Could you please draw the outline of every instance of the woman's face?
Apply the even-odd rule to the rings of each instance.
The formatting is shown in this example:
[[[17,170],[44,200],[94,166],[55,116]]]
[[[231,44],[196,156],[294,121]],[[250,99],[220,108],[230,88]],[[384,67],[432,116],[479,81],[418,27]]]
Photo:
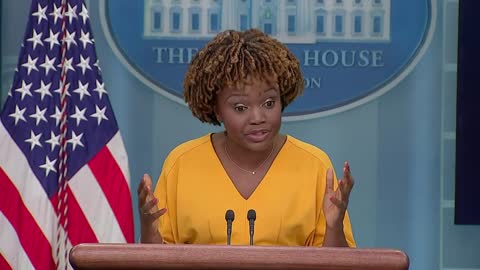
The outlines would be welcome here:
[[[271,149],[273,140],[279,132],[281,121],[281,113],[282,107],[280,94],[277,84],[254,78],[248,78],[246,83],[225,87],[219,92],[217,98],[215,111],[217,115],[217,119],[223,123],[228,135],[229,147],[239,147],[245,150],[258,151],[265,151]]]

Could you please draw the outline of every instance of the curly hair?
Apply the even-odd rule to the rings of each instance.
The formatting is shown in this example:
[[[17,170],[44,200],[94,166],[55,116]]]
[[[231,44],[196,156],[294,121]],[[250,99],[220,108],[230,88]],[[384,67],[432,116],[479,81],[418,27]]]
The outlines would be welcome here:
[[[201,121],[216,125],[220,125],[215,113],[214,109],[218,92],[225,87],[246,81],[248,76],[264,79],[274,78],[279,88],[282,106],[282,110],[303,92],[304,82],[298,59],[280,42],[256,29],[251,29],[243,32],[228,30],[220,33],[195,55],[190,64],[183,83],[183,96],[193,115]]]

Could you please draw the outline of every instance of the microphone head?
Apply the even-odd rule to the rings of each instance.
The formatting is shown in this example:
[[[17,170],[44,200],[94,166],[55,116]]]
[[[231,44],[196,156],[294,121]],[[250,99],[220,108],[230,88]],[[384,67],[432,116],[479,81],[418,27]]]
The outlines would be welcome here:
[[[233,221],[235,217],[234,211],[230,209],[229,209],[226,211],[225,218],[227,221]]]
[[[256,220],[256,211],[252,209],[250,209],[247,214],[247,219],[250,220]]]

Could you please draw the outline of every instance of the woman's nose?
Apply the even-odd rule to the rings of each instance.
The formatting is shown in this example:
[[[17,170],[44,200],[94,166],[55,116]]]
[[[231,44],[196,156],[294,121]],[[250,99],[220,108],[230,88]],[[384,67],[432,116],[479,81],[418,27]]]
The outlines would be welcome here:
[[[253,107],[250,112],[251,112],[250,119],[250,123],[253,124],[259,124],[265,122],[265,114],[263,109],[259,107]]]

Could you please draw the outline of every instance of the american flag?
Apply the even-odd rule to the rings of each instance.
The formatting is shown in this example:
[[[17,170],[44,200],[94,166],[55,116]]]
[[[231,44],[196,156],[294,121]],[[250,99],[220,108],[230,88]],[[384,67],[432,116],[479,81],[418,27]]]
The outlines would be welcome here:
[[[26,32],[12,86],[1,113],[0,126],[0,269],[63,269],[67,267],[66,258],[68,250],[79,243],[112,242],[118,243],[133,242],[133,217],[127,156],[124,146],[102,77],[94,45],[87,8],[82,0],[33,0]]]

